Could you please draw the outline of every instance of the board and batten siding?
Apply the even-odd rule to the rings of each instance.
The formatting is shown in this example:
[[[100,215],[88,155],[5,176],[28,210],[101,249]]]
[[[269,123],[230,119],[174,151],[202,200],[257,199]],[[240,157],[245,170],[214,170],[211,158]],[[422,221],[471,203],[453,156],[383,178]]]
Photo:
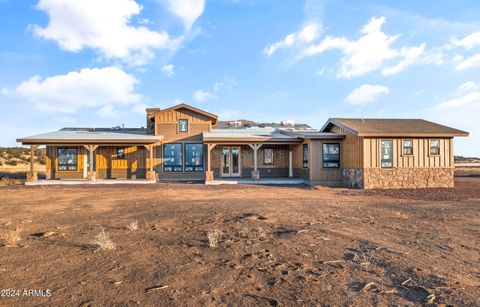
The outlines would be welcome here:
[[[204,115],[185,108],[180,108],[160,113],[155,116],[155,134],[164,136],[164,143],[179,141],[185,141],[194,142],[203,140],[202,133],[210,131],[212,125],[211,118]],[[179,119],[188,119],[188,132],[179,132]]]
[[[454,167],[453,142],[453,138],[364,138],[364,153],[363,155],[365,168],[381,168],[381,140],[393,140],[393,168],[449,168]],[[440,155],[430,155],[430,140],[435,139],[440,140]],[[413,140],[413,155],[403,155],[403,140]]]
[[[47,172],[49,171],[51,175],[51,179],[82,179],[84,176],[84,147],[76,146],[46,146],[46,168]],[[58,170],[58,148],[77,148],[77,170],[73,171],[63,171]]]
[[[342,140],[310,140],[309,162],[310,172],[310,181],[314,184],[318,183],[322,183],[328,185],[339,185],[343,178],[342,171],[342,161],[340,161],[340,168],[323,168],[323,144],[328,143],[328,144],[335,143],[340,144],[340,160],[342,160],[343,151],[343,147]]]
[[[333,126],[329,131],[337,133],[345,134],[345,139],[343,139],[341,149],[341,167],[348,169],[354,169],[363,168],[363,137],[359,137],[353,134],[346,129],[337,126]]]

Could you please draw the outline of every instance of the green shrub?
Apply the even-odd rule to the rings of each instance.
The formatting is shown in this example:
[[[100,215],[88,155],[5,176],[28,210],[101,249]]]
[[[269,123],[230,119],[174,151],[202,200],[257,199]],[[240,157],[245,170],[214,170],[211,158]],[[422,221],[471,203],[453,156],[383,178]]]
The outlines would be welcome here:
[[[12,160],[8,161],[6,161],[5,164],[12,166],[17,166],[18,163],[16,162],[18,161]]]

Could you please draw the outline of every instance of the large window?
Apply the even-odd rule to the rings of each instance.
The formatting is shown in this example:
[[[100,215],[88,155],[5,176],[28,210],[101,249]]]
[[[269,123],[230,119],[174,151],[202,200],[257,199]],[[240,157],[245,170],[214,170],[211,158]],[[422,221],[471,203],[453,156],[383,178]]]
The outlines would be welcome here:
[[[204,170],[203,148],[203,144],[185,144],[185,172],[203,172]]]
[[[163,159],[164,157],[164,166],[163,168],[165,172],[182,172],[183,170],[182,144],[174,143],[170,143],[172,144],[164,144]]]
[[[340,144],[338,143],[332,143],[330,144],[323,144],[323,168],[339,168],[340,166]]]
[[[78,156],[77,148],[58,148],[58,170],[61,171],[76,171],[78,167],[77,160],[77,154]]]
[[[116,151],[115,159],[125,159],[125,148],[117,148]]]
[[[309,155],[308,148],[308,144],[303,144],[303,149],[302,147],[303,155],[302,153],[303,157],[303,162],[302,164],[303,168],[308,168],[308,159]]]
[[[393,151],[393,144],[392,140],[382,140],[381,143],[381,167],[384,168],[392,168],[393,166],[393,155],[392,157]]]
[[[432,140],[430,140],[430,155],[440,155],[440,140],[436,139]]]
[[[180,119],[179,122],[179,132],[188,132],[188,120],[186,119]]]
[[[264,148],[264,164],[274,164],[274,149],[272,148]]]
[[[404,140],[403,143],[403,155],[413,155],[413,140]]]

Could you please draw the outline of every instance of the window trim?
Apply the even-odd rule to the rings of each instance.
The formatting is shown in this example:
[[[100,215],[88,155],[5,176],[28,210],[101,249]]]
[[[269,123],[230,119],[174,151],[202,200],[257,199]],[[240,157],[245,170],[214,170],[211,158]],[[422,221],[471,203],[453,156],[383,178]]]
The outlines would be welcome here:
[[[184,165],[184,143],[165,143],[167,144],[163,144],[162,160],[163,160],[162,165],[162,172],[171,173],[179,173],[184,172],[183,163]],[[181,147],[181,151],[180,151],[182,155],[181,158],[181,164],[177,165],[170,165],[166,166],[165,163],[165,155],[166,149],[165,151],[167,145],[180,145]],[[176,171],[175,168],[181,167],[181,169],[180,171]],[[171,170],[166,170],[167,167],[173,169]]]
[[[341,154],[341,148],[340,143],[322,143],[322,168],[331,169],[333,169],[340,168]],[[338,145],[338,162],[337,160],[333,161],[325,161],[325,153],[324,146],[326,145]],[[338,163],[338,166],[333,167],[331,166],[325,166],[325,163],[333,163],[336,162]]]
[[[263,164],[266,165],[274,165],[275,163],[275,151],[274,147],[265,147],[263,150]],[[272,150],[272,161],[268,163],[267,163],[265,158],[266,156],[266,151],[267,149]]]
[[[193,173],[204,172],[205,170],[205,157],[204,144],[202,143],[183,143],[183,149],[184,153],[183,153],[185,158],[183,160],[183,172],[189,173]],[[187,145],[201,145],[202,147],[202,151],[201,149],[202,155],[202,164],[200,165],[191,165],[187,166],[187,161],[186,156],[187,156],[186,152]],[[187,171],[186,168],[188,167],[193,167],[193,170],[191,171]],[[201,170],[196,170],[196,168],[201,168]]]
[[[394,168],[393,157],[393,139],[381,139],[380,142],[380,167],[383,169],[389,169]],[[383,148],[382,144],[385,140],[385,142],[390,142],[392,147],[391,150],[391,159],[389,160],[384,160],[383,157]],[[391,162],[391,166],[387,167],[385,167],[383,166],[383,162]]]
[[[189,120],[184,118],[182,118],[178,120],[178,132],[181,133],[188,133],[189,131]],[[181,130],[181,125],[180,123],[181,121],[185,121],[186,123],[186,130],[184,131]]]
[[[62,172],[77,172],[79,171],[78,162],[78,148],[76,147],[57,147],[57,158],[56,156],[57,164],[56,162],[57,171]],[[59,157],[60,155],[60,150],[65,150],[67,149],[71,149],[75,150],[76,161],[75,164],[75,169],[68,169],[68,165],[69,164],[65,164],[65,165],[67,168],[66,170],[60,170],[60,165],[61,165]]]
[[[309,167],[309,153],[310,155],[309,149],[309,145],[307,142],[306,144],[302,144],[302,168],[304,169],[308,169]],[[307,153],[306,160],[305,159],[305,148],[307,149]]]
[[[124,147],[117,147],[116,150],[116,154],[114,155],[114,159],[117,160],[123,160],[127,159],[125,157],[125,152],[126,148]],[[122,153],[123,157],[121,158],[119,158],[119,153],[117,152],[121,149],[123,149],[123,155]]]
[[[413,140],[414,139],[403,139],[402,142],[402,156],[412,156],[414,155],[413,144],[414,146]],[[411,143],[411,147],[405,147],[405,143],[406,141],[410,141]],[[411,148],[411,153],[409,154],[405,153],[405,148]]]
[[[440,139],[429,139],[429,156],[440,156],[441,154],[441,150]],[[432,147],[432,141],[438,141],[438,147]],[[432,148],[438,148],[438,153],[432,153]]]

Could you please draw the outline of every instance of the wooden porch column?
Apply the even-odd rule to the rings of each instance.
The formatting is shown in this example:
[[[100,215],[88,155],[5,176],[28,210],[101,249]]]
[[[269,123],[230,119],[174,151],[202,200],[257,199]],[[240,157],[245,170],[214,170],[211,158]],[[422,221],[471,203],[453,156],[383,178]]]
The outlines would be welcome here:
[[[34,159],[35,154],[35,150],[40,146],[38,145],[31,145],[30,152],[30,170],[27,174],[27,181],[37,181],[38,179],[38,175],[36,171],[35,173],[34,167],[35,157]]]
[[[146,178],[148,180],[152,180],[152,181],[156,180],[156,177],[154,169],[154,145],[144,145],[144,146],[147,150],[149,153],[149,171],[147,171]]]
[[[214,179],[214,175],[212,169],[211,171],[211,167],[212,159],[211,161],[212,152],[213,148],[217,145],[215,144],[207,144],[207,169],[206,174],[205,181],[213,181]]]
[[[257,157],[258,149],[260,149],[262,145],[263,144],[255,143],[248,144],[253,151],[254,155],[254,169],[252,172],[252,179],[257,180],[261,179],[260,178],[260,174],[258,170],[258,161]]]
[[[89,152],[89,170],[87,174],[87,181],[95,181],[96,179],[96,173],[93,168],[94,164],[94,151],[100,146],[98,145],[84,145],[84,146]]]
[[[291,146],[289,148],[289,178],[292,178],[293,176],[293,152]]]

